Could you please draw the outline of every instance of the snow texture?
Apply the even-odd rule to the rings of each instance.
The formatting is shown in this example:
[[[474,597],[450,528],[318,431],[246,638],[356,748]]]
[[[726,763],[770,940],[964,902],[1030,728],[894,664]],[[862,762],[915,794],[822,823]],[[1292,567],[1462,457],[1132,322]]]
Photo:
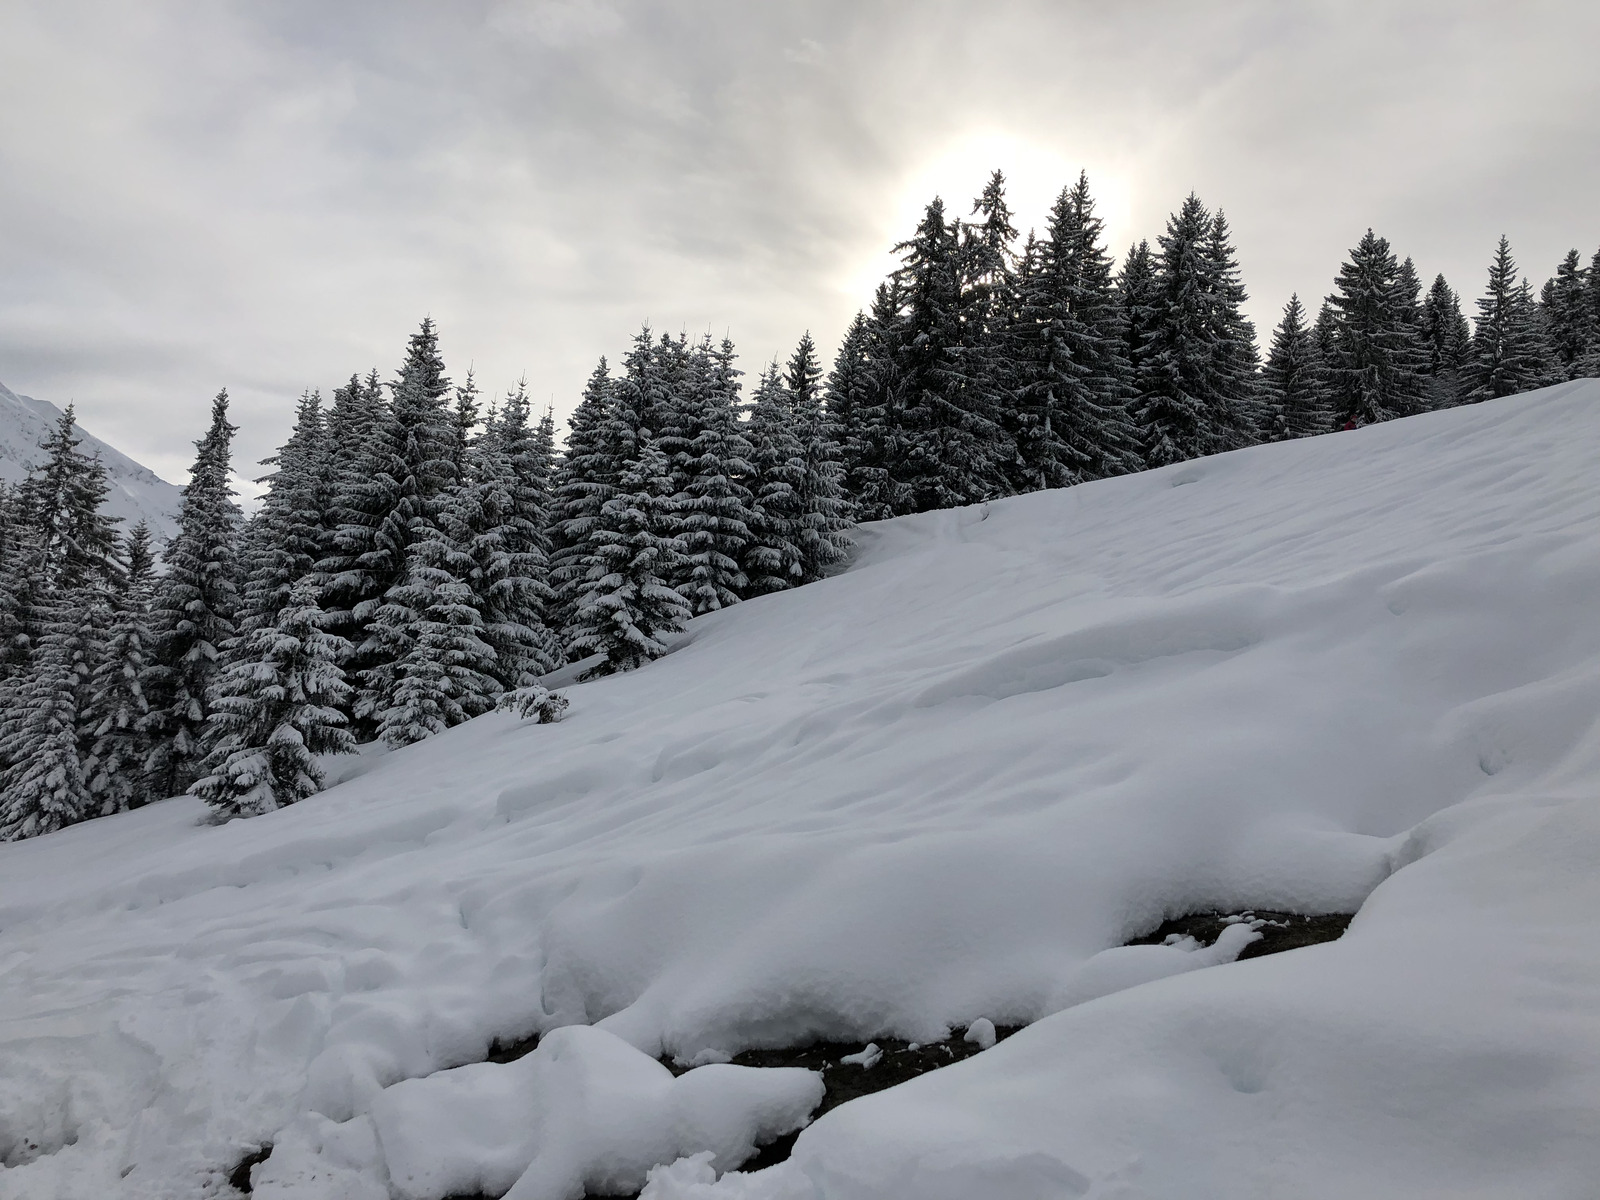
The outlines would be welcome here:
[[[82,439],[81,452],[92,457],[97,453],[107,469],[107,481],[110,487],[104,510],[123,519],[118,527],[124,533],[142,518],[148,522],[157,547],[177,531],[176,519],[181,500],[181,488],[164,480],[117,449],[87,433],[79,425],[77,430]],[[19,483],[42,458],[38,444],[60,418],[63,412],[51,403],[16,394],[0,382],[0,481]]]
[[[216,827],[185,797],[0,849],[0,1198],[224,1197],[231,1168],[266,1142],[257,1191],[302,1200],[430,1196],[546,1161],[533,1111],[558,1089],[578,1111],[619,1089],[651,1115],[615,1136],[599,1121],[544,1180],[655,1155],[690,1155],[649,1178],[649,1200],[1122,1199],[1591,1196],[1600,1171],[1600,629],[1600,383],[1584,380],[1509,399],[861,529],[858,561],[840,576],[701,617],[646,669],[565,688],[572,707],[559,725],[492,713],[411,748],[362,756],[343,783],[288,809]],[[827,1112],[776,1168],[715,1178],[727,1142],[664,1136],[681,1109],[649,1057],[695,1061],[808,1039],[939,1038],[979,1020],[1028,1027],[973,1058]],[[1186,911],[1359,909],[1339,942],[1231,963],[1253,930],[1240,921],[1218,947],[1121,945]],[[741,1135],[774,1097],[708,1065],[703,1101]],[[546,1039],[526,1063],[478,1067],[490,1048],[540,1031]]]

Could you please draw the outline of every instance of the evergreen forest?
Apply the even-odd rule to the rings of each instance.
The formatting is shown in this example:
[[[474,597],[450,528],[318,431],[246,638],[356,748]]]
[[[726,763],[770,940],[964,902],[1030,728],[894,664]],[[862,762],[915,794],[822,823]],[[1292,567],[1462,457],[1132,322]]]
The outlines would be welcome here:
[[[1314,436],[1600,374],[1600,256],[1570,251],[1536,292],[1501,238],[1470,318],[1443,275],[1425,287],[1415,265],[1368,229],[1314,309],[1292,296],[1263,350],[1243,307],[1247,297],[1226,217],[1189,195],[1156,238],[1112,255],[1085,175],[1060,193],[1042,230],[1020,237],[997,171],[964,217],[933,201],[897,254],[899,261],[826,364],[810,335],[747,380],[730,340],[641,330],[615,364],[600,358],[558,443],[553,412],[535,413],[524,386],[486,400],[470,376],[451,380],[431,318],[413,333],[392,379],[372,369],[299,399],[291,435],[271,461],[266,497],[247,520],[235,500],[228,393],[216,395],[170,542],[157,546],[143,523],[122,531],[105,512],[106,470],[83,452],[70,407],[40,447],[37,467],[18,487],[0,487],[0,841],[28,837],[186,792],[202,797],[218,820],[260,814],[301,800],[323,787],[327,757],[375,740],[399,748],[501,707],[541,720],[557,720],[566,703],[540,681],[567,664],[585,678],[633,669],[665,653],[692,617],[821,579],[847,561],[853,524],[1067,486],[1269,441]]]

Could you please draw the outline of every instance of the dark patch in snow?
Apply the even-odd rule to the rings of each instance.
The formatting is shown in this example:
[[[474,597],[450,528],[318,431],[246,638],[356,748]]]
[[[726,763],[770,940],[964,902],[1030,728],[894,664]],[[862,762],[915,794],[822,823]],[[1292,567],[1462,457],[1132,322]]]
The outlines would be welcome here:
[[[1191,914],[1165,921],[1154,932],[1128,940],[1127,945],[1159,945],[1176,938],[1191,937],[1204,946],[1212,945],[1228,926],[1247,919],[1254,922],[1262,937],[1246,947],[1238,957],[1242,960],[1337,940],[1343,934],[1355,914],[1326,914],[1310,916],[1270,910],[1245,910],[1234,914],[1215,912]]]
[[[246,1155],[232,1170],[228,1176],[228,1182],[236,1191],[249,1196],[253,1191],[251,1176],[252,1169],[266,1160],[272,1152],[272,1144],[267,1143]]]
[[[525,1037],[508,1041],[495,1040],[491,1045],[485,1061],[501,1064],[513,1062],[534,1051],[539,1044],[540,1036],[537,1032]]]

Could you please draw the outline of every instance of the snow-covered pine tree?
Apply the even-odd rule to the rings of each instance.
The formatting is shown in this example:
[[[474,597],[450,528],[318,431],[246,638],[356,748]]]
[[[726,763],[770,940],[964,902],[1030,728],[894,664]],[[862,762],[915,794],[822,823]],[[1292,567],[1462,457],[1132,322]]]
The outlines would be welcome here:
[[[682,546],[676,535],[680,522],[671,491],[670,467],[660,447],[646,442],[638,459],[627,464],[619,478],[616,494],[607,501],[597,530],[588,590],[580,604],[569,648],[570,659],[601,653],[605,658],[589,674],[604,675],[638,667],[666,652],[665,638],[681,630],[691,614],[685,600],[665,582],[678,574]]]
[[[801,471],[795,493],[796,515],[793,538],[800,555],[800,584],[817,581],[847,557],[852,544],[847,532],[853,524],[850,503],[842,487],[842,468],[834,455],[835,441],[831,435],[824,399],[821,370],[809,332],[805,333],[787,365],[784,379],[792,428],[800,450]]]
[[[344,716],[349,689],[338,663],[349,653],[347,643],[327,630],[331,618],[318,607],[316,582],[308,577],[295,583],[273,626],[262,626],[245,635],[245,647],[216,682],[203,776],[189,788],[223,818],[258,815],[297,802],[322,789],[324,778],[318,755],[352,752],[355,746]]]
[[[232,439],[237,428],[228,421],[228,397],[225,389],[214,398],[209,432],[196,442],[197,454],[180,508],[178,533],[162,554],[168,570],[156,582],[151,608],[152,656],[139,681],[150,708],[142,727],[152,745],[146,761],[146,786],[153,799],[180,793],[193,783],[202,753],[202,741],[209,709],[207,696],[218,669],[221,648],[234,636],[239,607],[235,557],[240,515],[229,480]]]
[[[1130,248],[1116,277],[1116,299],[1123,338],[1124,355],[1129,365],[1130,388],[1137,396],[1155,323],[1156,285],[1156,262],[1147,240],[1142,240]]]
[[[437,332],[427,319],[412,337],[376,442],[371,474],[360,501],[361,510],[376,517],[369,550],[356,563],[381,599],[365,601],[350,613],[362,636],[345,671],[356,690],[350,730],[360,739],[374,732],[398,685],[398,665],[409,653],[419,613],[409,604],[410,547],[433,538],[439,527],[439,505],[442,494],[456,481],[452,456],[459,428],[445,401],[449,385],[438,350]]]
[[[530,424],[530,405],[522,382],[506,398],[487,433],[467,451],[465,478],[450,492],[440,523],[462,552],[458,580],[468,586],[482,619],[481,636],[494,655],[488,672],[499,690],[512,690],[530,685],[565,661],[559,641],[549,624],[554,598],[549,586],[549,496],[547,491],[548,451],[540,445],[541,435]]]
[[[750,534],[743,565],[748,581],[748,594],[752,597],[797,586],[805,580],[804,556],[800,546],[801,491],[805,483],[804,451],[796,434],[789,393],[776,360],[763,369],[754,392],[745,431],[751,447],[749,483],[753,501]]]
[[[1427,408],[1434,409],[1449,407],[1461,403],[1466,392],[1461,379],[1470,348],[1471,328],[1461,311],[1459,298],[1442,275],[1438,273],[1422,303],[1420,334],[1423,351],[1427,359]]]
[[[1486,293],[1477,301],[1478,315],[1472,342],[1469,375],[1474,383],[1467,399],[1473,402],[1520,393],[1553,383],[1555,374],[1550,361],[1550,353],[1538,313],[1525,283],[1519,285],[1516,266],[1507,237],[1501,236],[1490,270]]]
[[[676,586],[694,616],[738,602],[748,582],[741,565],[751,539],[752,496],[744,481],[752,475],[751,448],[743,435],[739,418],[739,385],[733,344],[726,338],[714,349],[708,340],[694,349],[693,387],[683,399],[683,439],[673,474],[680,484],[676,496],[682,557]]]
[[[906,330],[900,318],[901,300],[896,279],[878,286],[870,313],[863,324],[857,349],[861,362],[854,381],[853,428],[845,453],[845,489],[860,520],[880,520],[915,510],[909,485],[900,477],[900,467],[909,451],[905,414],[906,380],[902,372],[901,351]]]
[[[1369,229],[1340,269],[1330,301],[1335,313],[1330,352],[1324,359],[1324,378],[1337,423],[1366,424],[1420,412],[1426,403],[1425,376],[1427,360],[1407,283],[1388,242]]]
[[[552,549],[549,583],[555,596],[552,627],[557,630],[564,646],[570,644],[578,610],[589,587],[589,573],[598,544],[596,538],[604,505],[615,495],[621,466],[610,438],[613,385],[606,359],[602,357],[589,379],[579,403],[570,419],[564,454],[556,470],[550,522]]]
[[[79,722],[89,733],[89,754],[83,764],[95,815],[104,815],[140,806],[148,800],[144,768],[150,747],[145,722],[149,709],[141,681],[151,656],[152,639],[149,627],[149,607],[154,577],[154,557],[148,524],[141,520],[128,533],[124,549],[126,572],[122,588],[111,596],[108,629],[90,680],[87,709]]]
[[[298,402],[295,423],[289,440],[264,465],[276,468],[266,479],[268,491],[259,510],[247,524],[241,542],[241,557],[246,568],[239,625],[241,633],[275,623],[278,611],[286,604],[293,585],[314,572],[324,555],[329,534],[325,521],[330,504],[330,446],[326,421],[318,391],[306,391]]]
[[[83,587],[51,597],[36,607],[38,638],[26,674],[10,681],[0,739],[0,760],[9,765],[0,776],[0,840],[15,840],[49,833],[92,815],[93,802],[81,755],[80,705],[97,648],[92,643],[90,607],[96,601],[95,588]]]
[[[25,665],[27,645],[27,609],[32,591],[27,559],[31,542],[24,517],[19,489],[0,480],[0,697],[12,673]]]
[[[388,404],[376,368],[363,379],[353,374],[347,385],[336,390],[326,424],[329,457],[326,469],[328,497],[324,519],[324,556],[314,567],[323,584],[321,605],[330,622],[328,629],[344,637],[354,646],[365,640],[365,617],[380,604],[386,584],[374,575],[368,559],[374,548],[375,531],[383,516],[384,493],[371,485],[384,447],[383,432],[389,424]],[[358,670],[359,662],[346,663],[347,671]]]
[[[848,328],[838,350],[826,383],[825,404],[829,435],[834,443],[832,455],[840,463],[842,484],[847,498],[853,505],[856,493],[852,479],[861,445],[861,421],[863,410],[869,401],[868,325],[866,315],[858,311]]]
[[[392,589],[389,609],[402,607],[414,615],[408,630],[407,653],[394,665],[391,684],[378,715],[378,734],[387,745],[397,747],[410,744],[493,709],[503,689],[495,677],[496,654],[486,639],[479,598],[466,580],[475,564],[458,541],[442,531],[411,547],[407,582]]]
[[[1222,448],[1233,448],[1257,441],[1260,418],[1260,359],[1254,325],[1244,314],[1243,306],[1247,299],[1231,238],[1231,230],[1222,210],[1213,215],[1206,248],[1212,294],[1210,307],[1213,332],[1213,394],[1210,405],[1213,422],[1218,431]]]
[[[1316,342],[1312,331],[1306,324],[1304,311],[1297,294],[1292,296],[1274,333],[1271,349],[1263,371],[1264,390],[1272,409],[1271,440],[1304,437],[1327,432],[1333,428],[1331,415],[1322,392]]]
[[[1567,379],[1582,377],[1595,341],[1596,323],[1584,270],[1578,251],[1574,249],[1569,251],[1557,268],[1555,276],[1545,285],[1542,302],[1550,344],[1561,376]]]
[[[454,402],[451,412],[452,421],[450,459],[456,476],[461,477],[466,471],[469,450],[476,436],[482,413],[479,398],[479,390],[475,382],[473,370],[469,367],[464,383],[454,388]]]
[[[1101,242],[1102,223],[1096,216],[1085,173],[1074,185],[1062,190],[1050,213],[1046,240],[1030,239],[1027,256],[1018,281],[1018,315],[1007,334],[1009,371],[1013,389],[1011,426],[1016,447],[1011,485],[1018,492],[1069,485],[1137,469],[1136,434],[1124,407],[1130,387],[1130,368],[1124,352],[1122,321],[1112,276],[1112,263]]]
[[[103,464],[79,451],[81,436],[75,427],[73,405],[69,405],[39,447],[45,458],[43,466],[31,473],[19,489],[20,513],[30,547],[27,566],[36,593],[65,595],[91,584],[118,580],[116,521],[102,510],[110,487]]]
[[[1161,234],[1151,298],[1149,331],[1140,352],[1139,396],[1133,408],[1147,466],[1158,467],[1226,449],[1232,442],[1226,421],[1217,419],[1224,400],[1219,394],[1215,370],[1217,322],[1213,307],[1212,217],[1192,192]]]
[[[1005,491],[1001,469],[1003,438],[982,381],[973,379],[963,355],[965,319],[977,319],[978,300],[965,285],[958,224],[947,223],[943,201],[936,198],[928,207],[912,238],[894,248],[902,263],[895,276],[902,305],[896,321],[896,358],[904,452],[887,463],[891,477],[903,485],[904,512],[961,506]]]

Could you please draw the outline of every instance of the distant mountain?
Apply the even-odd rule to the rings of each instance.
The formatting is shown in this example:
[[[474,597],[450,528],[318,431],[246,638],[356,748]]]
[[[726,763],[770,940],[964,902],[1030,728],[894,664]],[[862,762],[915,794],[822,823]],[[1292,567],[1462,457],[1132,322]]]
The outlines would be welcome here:
[[[98,453],[108,472],[111,488],[106,507],[113,515],[123,518],[121,528],[126,529],[143,517],[147,521],[158,543],[176,532],[181,489],[78,426],[84,453]],[[0,480],[12,483],[20,482],[40,460],[39,443],[63,414],[54,404],[14,393],[0,382]]]

